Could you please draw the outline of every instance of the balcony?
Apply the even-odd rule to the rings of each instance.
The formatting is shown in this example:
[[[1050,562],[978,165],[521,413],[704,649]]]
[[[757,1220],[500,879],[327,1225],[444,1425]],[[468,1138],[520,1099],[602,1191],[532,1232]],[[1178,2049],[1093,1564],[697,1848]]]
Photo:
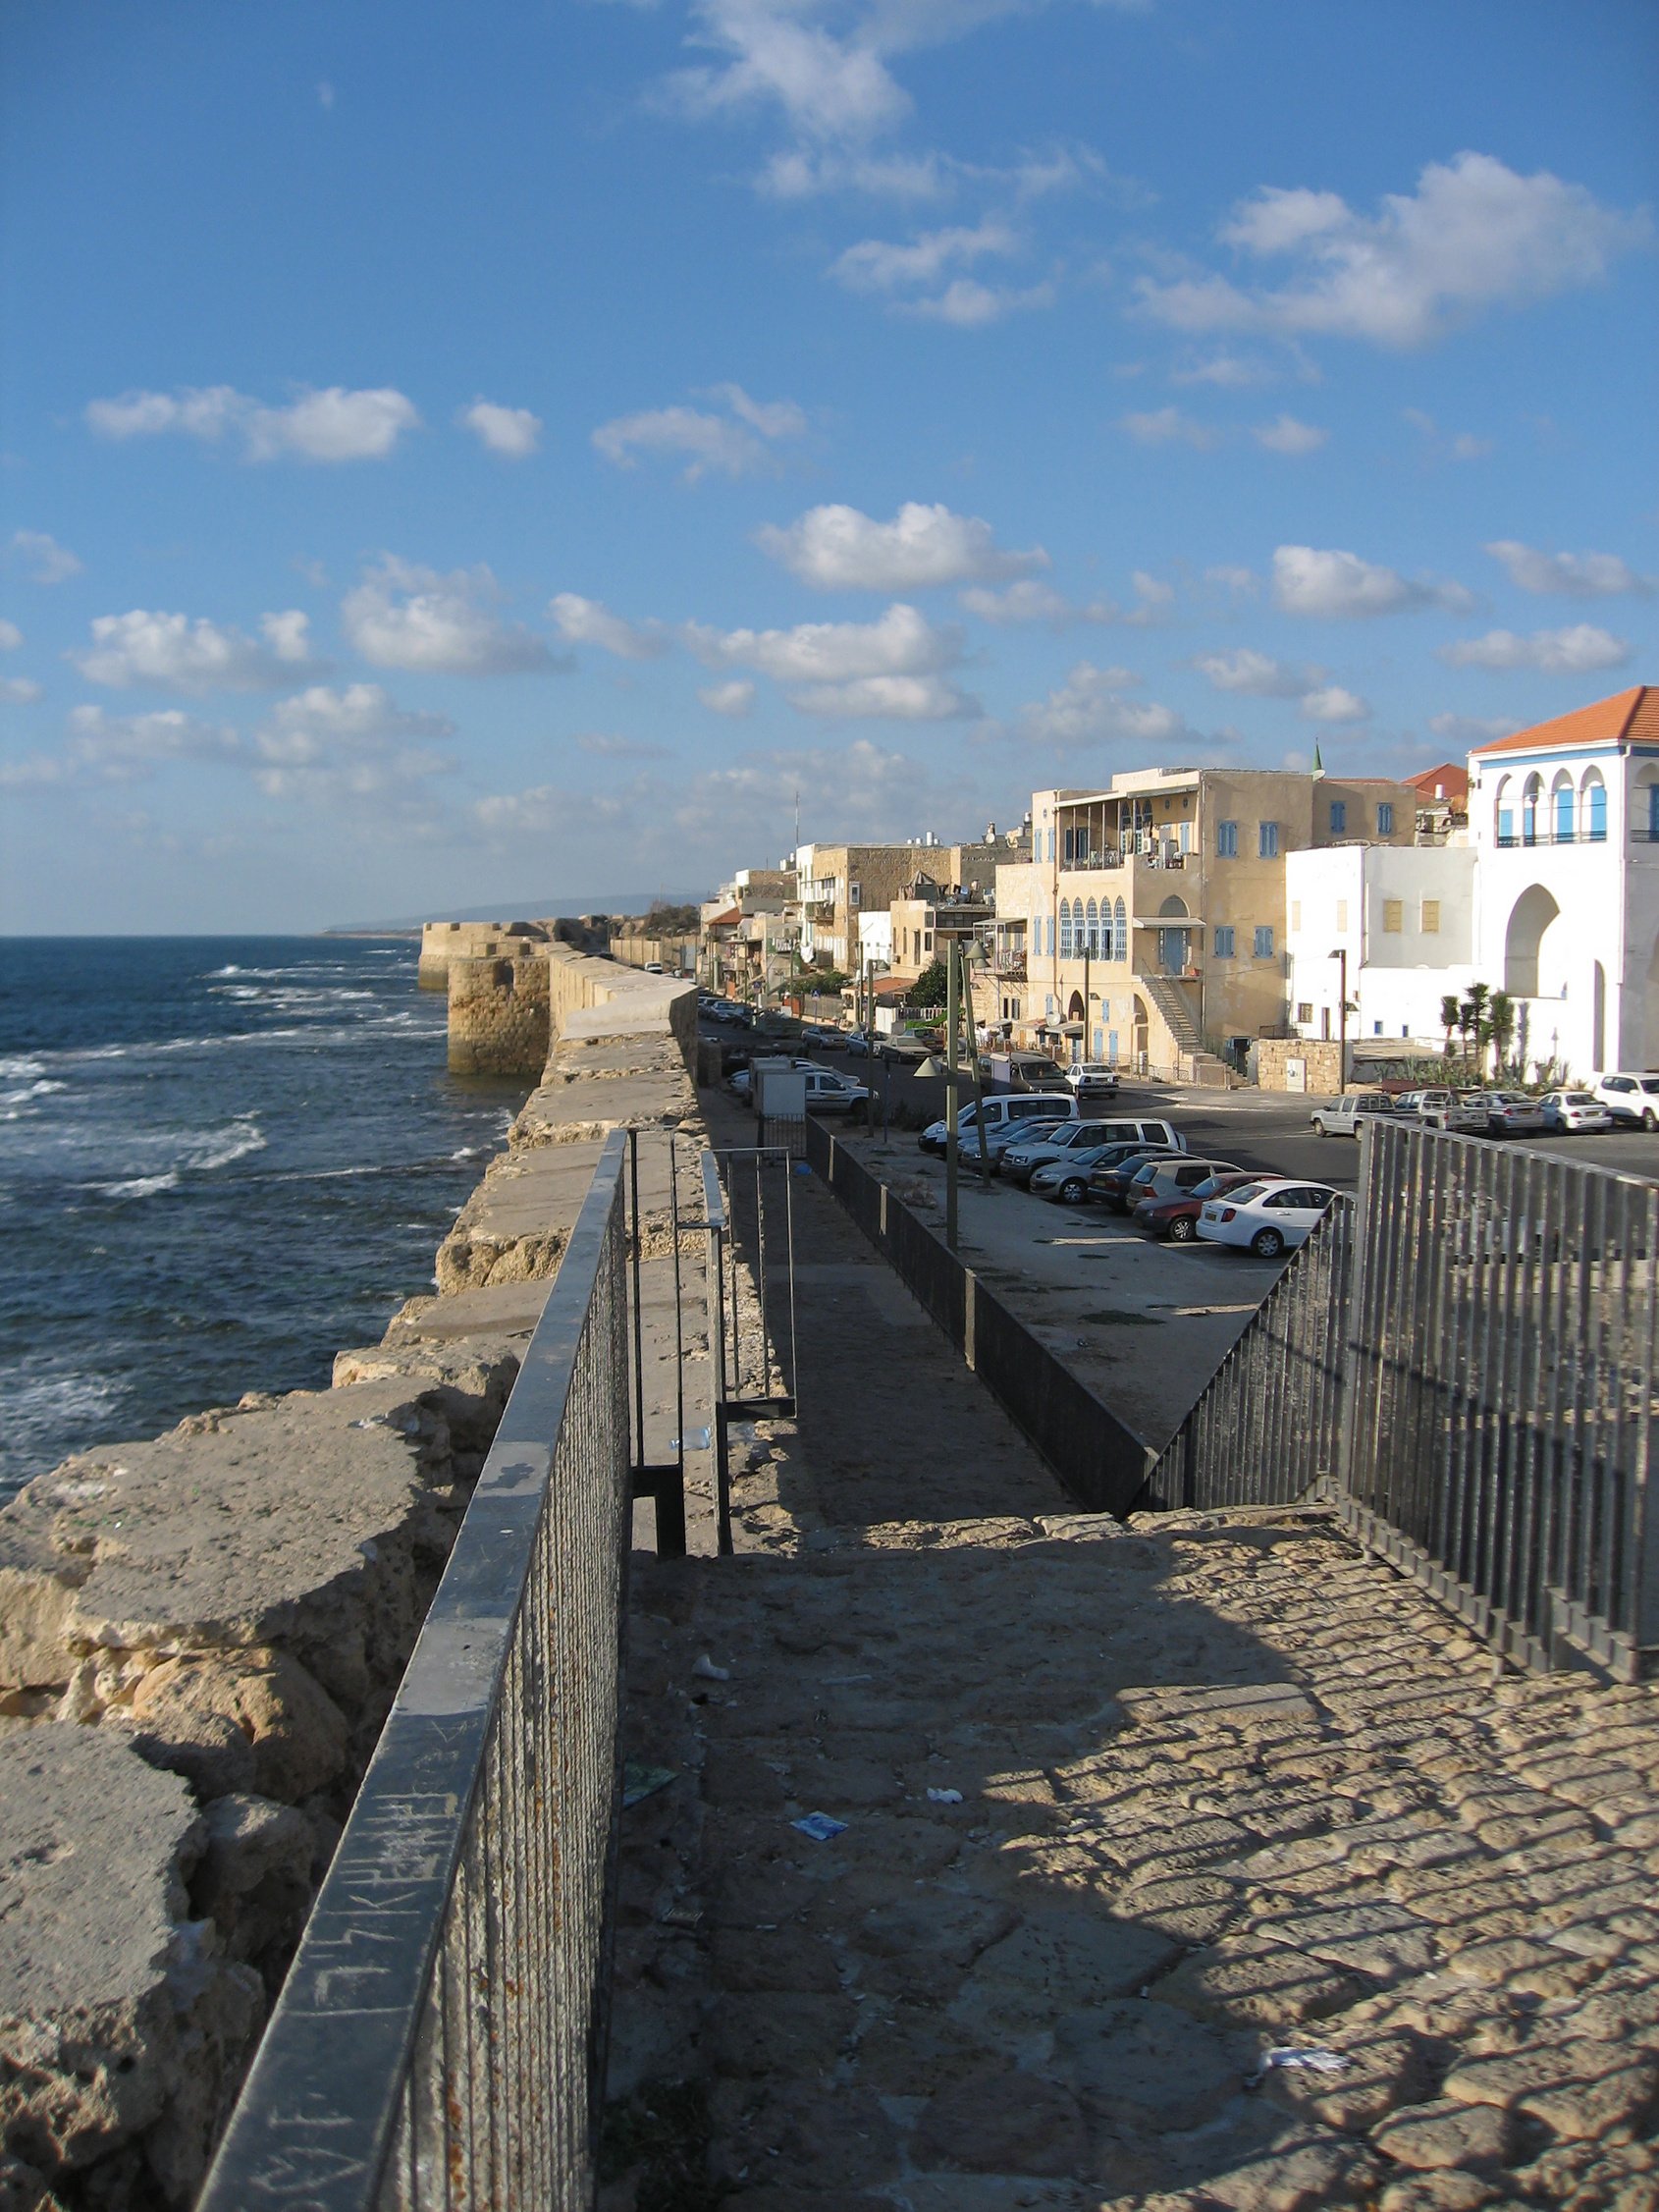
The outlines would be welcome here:
[[[1027,955],[1021,953],[1017,955],[1010,954],[994,959],[991,964],[991,972],[998,981],[1025,983],[1028,979]]]
[[[1153,840],[1143,847],[1108,848],[1083,855],[1060,859],[1058,865],[1061,872],[1111,872],[1134,862],[1151,869],[1179,869],[1198,863],[1196,852],[1166,851]]]
[[[1499,833],[1494,840],[1499,849],[1526,848],[1580,843],[1604,843],[1608,841],[1605,826],[1599,828],[1565,830],[1551,829],[1518,833]],[[1654,841],[1655,831],[1632,833],[1635,841]]]

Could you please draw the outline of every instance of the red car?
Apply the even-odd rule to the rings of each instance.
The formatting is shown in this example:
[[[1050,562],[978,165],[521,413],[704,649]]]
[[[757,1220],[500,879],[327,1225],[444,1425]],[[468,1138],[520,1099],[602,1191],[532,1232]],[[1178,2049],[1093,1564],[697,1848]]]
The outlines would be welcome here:
[[[1260,1181],[1260,1175],[1230,1168],[1213,1170],[1209,1177],[1185,1190],[1156,1193],[1137,1204],[1132,1216],[1135,1226],[1146,1234],[1178,1242],[1195,1241],[1198,1215],[1204,1203],[1253,1181]]]

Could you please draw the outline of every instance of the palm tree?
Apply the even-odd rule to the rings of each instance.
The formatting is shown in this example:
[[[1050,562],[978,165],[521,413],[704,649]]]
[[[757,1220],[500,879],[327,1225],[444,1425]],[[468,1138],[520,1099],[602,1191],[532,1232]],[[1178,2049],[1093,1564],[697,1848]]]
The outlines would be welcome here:
[[[1460,1003],[1456,994],[1449,994],[1442,998],[1440,1008],[1440,1016],[1445,1034],[1443,1057],[1450,1062],[1452,1051],[1452,1035],[1460,1026]]]
[[[1501,1078],[1510,1046],[1514,1039],[1517,1019],[1517,1008],[1514,1000],[1506,994],[1500,991],[1492,995],[1489,1002],[1486,1027],[1494,1051],[1495,1070]]]
[[[1472,985],[1460,1010],[1465,1043],[1465,1056],[1478,1075],[1479,1067],[1475,1056],[1477,1051],[1483,1054],[1485,1041],[1485,1028],[1490,991],[1488,986],[1477,983]]]

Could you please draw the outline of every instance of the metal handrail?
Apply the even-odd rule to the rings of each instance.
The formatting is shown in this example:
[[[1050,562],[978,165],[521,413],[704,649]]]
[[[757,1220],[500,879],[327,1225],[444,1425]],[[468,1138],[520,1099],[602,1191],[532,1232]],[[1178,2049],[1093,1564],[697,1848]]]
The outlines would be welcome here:
[[[387,2207],[548,2206],[570,2212],[593,2201],[608,2014],[610,1910],[618,1800],[619,1649],[630,1535],[623,1133],[610,1135],[410,1661],[196,2211],[382,2212]]]

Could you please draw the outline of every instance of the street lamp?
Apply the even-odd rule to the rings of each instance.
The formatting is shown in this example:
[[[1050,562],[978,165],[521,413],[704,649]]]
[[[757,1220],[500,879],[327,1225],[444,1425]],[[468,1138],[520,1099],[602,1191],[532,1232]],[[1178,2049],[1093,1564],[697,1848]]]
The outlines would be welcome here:
[[[1347,1053],[1347,1031],[1348,998],[1347,980],[1348,954],[1345,947],[1340,947],[1329,953],[1329,958],[1340,962],[1339,977],[1339,1089],[1345,1089],[1348,1076]]]

